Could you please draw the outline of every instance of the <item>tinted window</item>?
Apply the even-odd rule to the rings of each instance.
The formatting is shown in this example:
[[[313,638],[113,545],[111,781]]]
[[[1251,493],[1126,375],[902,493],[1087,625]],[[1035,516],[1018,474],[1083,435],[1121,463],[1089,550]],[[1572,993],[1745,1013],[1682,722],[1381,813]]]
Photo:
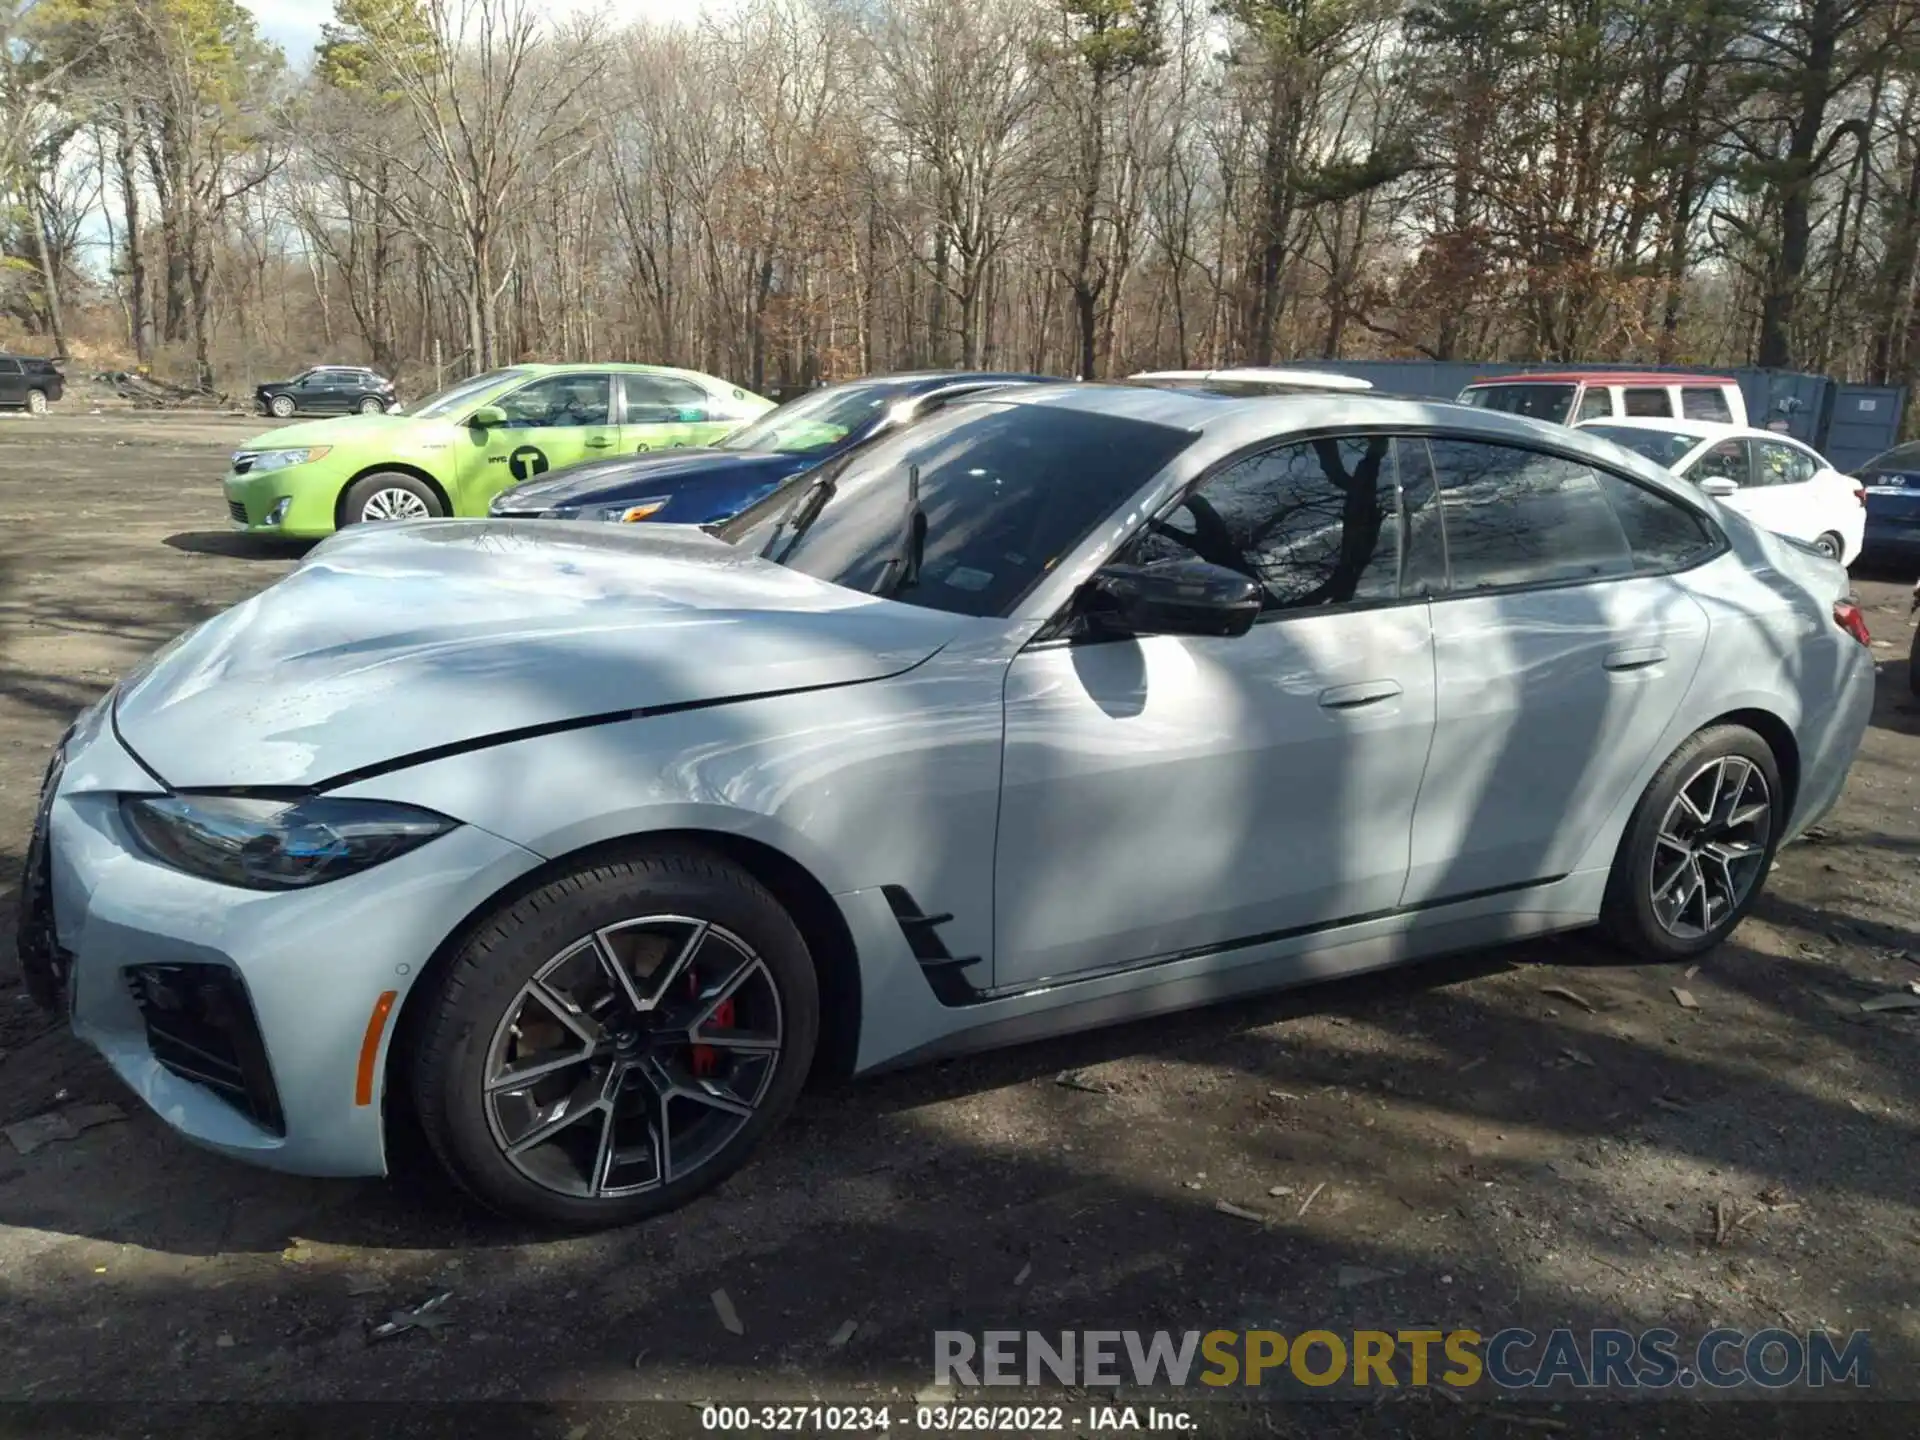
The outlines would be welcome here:
[[[506,428],[578,427],[609,424],[610,410],[610,377],[605,374],[569,374],[543,376],[495,402],[507,415]]]
[[[1862,477],[1887,472],[1920,469],[1920,442],[1909,442],[1886,451],[1872,458],[1857,473]]]
[[[1395,598],[1398,594],[1399,532],[1391,443],[1387,437],[1334,438],[1287,446],[1243,459],[1212,475],[1138,543],[1136,555],[1142,561],[1195,556],[1248,576],[1262,585],[1269,610]]]
[[[1676,570],[1703,559],[1714,550],[1717,540],[1703,519],[1670,498],[1606,472],[1596,472],[1602,490],[1618,518],[1637,567],[1642,570]]]
[[[1570,384],[1521,383],[1517,384],[1497,384],[1473,387],[1462,394],[1467,403],[1480,407],[1556,423],[1565,423],[1570,415],[1576,387]]]
[[[1734,418],[1726,394],[1718,387],[1682,387],[1681,395],[1683,415],[1687,418],[1725,423],[1731,423]]]
[[[1592,386],[1584,390],[1582,394],[1577,418],[1581,420],[1612,417],[1612,400],[1610,390],[1603,386]]]
[[[1589,433],[1601,436],[1663,466],[1670,467],[1701,443],[1699,436],[1664,430],[1618,425],[1588,425],[1581,428]]]
[[[622,377],[625,399],[624,422],[628,424],[663,424],[680,422],[687,411],[701,411],[703,417],[711,402],[705,390],[692,382],[669,376],[630,374]]]
[[[773,560],[854,590],[889,594],[905,603],[975,616],[1004,614],[1073,547],[1195,439],[1190,432],[1068,408],[978,402],[961,404],[850,452],[742,513],[720,530],[724,538]],[[910,475],[918,468],[918,510],[925,523],[919,580],[897,589],[916,529]]]
[[[1648,417],[1671,417],[1673,412],[1670,394],[1665,387],[1626,387],[1623,393],[1624,412],[1627,416]]]
[[[24,372],[20,360],[8,358],[0,358],[0,374],[20,374]]]
[[[1441,495],[1452,591],[1463,591],[1630,574],[1634,564],[1625,533],[1594,472],[1578,463],[1517,448],[1438,438],[1429,444]]]

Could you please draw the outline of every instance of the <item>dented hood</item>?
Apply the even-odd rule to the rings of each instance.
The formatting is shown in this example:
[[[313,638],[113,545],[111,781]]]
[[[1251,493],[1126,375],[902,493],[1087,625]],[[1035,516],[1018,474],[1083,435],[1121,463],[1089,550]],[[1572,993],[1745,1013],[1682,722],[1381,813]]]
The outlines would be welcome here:
[[[418,755],[548,725],[878,679],[912,667],[939,649],[963,622],[955,616],[874,599],[761,560],[691,527],[443,521],[353,528],[317,547],[300,568],[264,592],[192,631],[124,683],[114,711],[120,738],[168,785],[183,788],[318,786]]]

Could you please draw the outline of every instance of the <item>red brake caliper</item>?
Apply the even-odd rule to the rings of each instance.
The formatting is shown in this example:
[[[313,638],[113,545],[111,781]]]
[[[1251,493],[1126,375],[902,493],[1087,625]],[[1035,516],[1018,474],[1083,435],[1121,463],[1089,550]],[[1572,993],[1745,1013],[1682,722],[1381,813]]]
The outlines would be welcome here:
[[[690,1062],[693,1073],[697,1076],[707,1076],[713,1073],[718,1063],[718,1054],[712,1046],[696,1044],[691,1047]],[[715,1007],[709,1023],[720,1029],[731,1029],[735,1019],[734,1002],[730,996]],[[689,991],[697,997],[698,990],[697,981],[689,975]]]

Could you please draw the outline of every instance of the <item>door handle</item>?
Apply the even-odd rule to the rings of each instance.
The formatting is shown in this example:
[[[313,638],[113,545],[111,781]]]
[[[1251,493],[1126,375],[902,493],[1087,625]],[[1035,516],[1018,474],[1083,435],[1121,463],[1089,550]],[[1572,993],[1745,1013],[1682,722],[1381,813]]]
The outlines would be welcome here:
[[[1319,697],[1320,706],[1327,709],[1348,710],[1359,708],[1398,696],[1403,693],[1400,683],[1390,680],[1377,680],[1332,688],[1322,691]]]
[[[1666,660],[1669,654],[1662,646],[1615,649],[1607,653],[1603,663],[1606,670],[1614,672],[1623,672],[1644,669]]]
[[[589,448],[611,448],[614,442],[611,438],[600,436],[589,436],[584,443]]]

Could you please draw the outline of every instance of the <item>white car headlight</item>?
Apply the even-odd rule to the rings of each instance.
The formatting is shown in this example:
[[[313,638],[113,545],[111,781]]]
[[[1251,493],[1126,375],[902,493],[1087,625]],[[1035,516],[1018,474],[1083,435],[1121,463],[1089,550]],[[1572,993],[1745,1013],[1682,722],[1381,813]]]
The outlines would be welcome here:
[[[250,458],[252,462],[248,473],[256,474],[283,469],[319,460],[329,453],[330,446],[299,449],[283,449],[260,452],[242,452],[234,457],[236,464],[241,460]]]
[[[590,507],[581,512],[582,518],[618,523],[637,523],[648,519],[667,506],[672,496],[653,497],[610,505]]]
[[[142,846],[155,858],[175,868],[220,883],[253,890],[281,890],[306,888],[362,871],[403,854],[456,827],[457,822],[434,812],[391,802],[316,796],[292,800],[213,795],[124,796],[120,803],[121,815]]]

